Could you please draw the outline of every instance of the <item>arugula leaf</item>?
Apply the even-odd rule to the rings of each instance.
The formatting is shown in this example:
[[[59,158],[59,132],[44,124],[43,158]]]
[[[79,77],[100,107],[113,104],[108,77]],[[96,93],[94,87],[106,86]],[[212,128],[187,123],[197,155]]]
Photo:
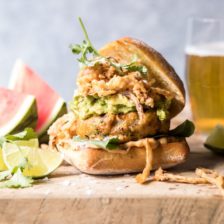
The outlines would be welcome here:
[[[81,56],[78,60],[80,63],[87,66],[87,65],[92,61],[88,59],[88,56],[89,54],[93,56],[100,56],[98,52],[93,46],[89,38],[85,27],[83,23],[81,18],[79,16],[78,19],[80,23],[82,29],[85,37],[85,39],[80,46],[79,44],[71,45],[70,47],[73,53],[78,55],[81,54]]]
[[[11,171],[8,170],[0,172],[0,181],[2,181],[6,179],[7,179],[7,176],[8,178],[11,174]]]
[[[8,180],[4,182],[3,186],[5,187],[12,188],[22,188],[31,187],[33,182],[33,179],[31,177],[27,177],[23,175],[21,168],[17,168],[15,172],[11,178],[11,179]]]
[[[169,130],[169,135],[173,136],[184,137],[189,137],[194,133],[195,127],[193,123],[194,122],[188,121],[190,120],[185,120],[185,121],[174,129],[170,131]]]
[[[83,139],[78,136],[76,136],[72,139],[74,140],[72,141],[85,143],[91,145],[95,145],[101,148],[106,149],[112,150],[117,148],[119,144],[119,142],[118,138],[114,137],[107,137],[102,140],[95,140]]]
[[[169,131],[168,133],[155,135],[156,136],[150,136],[155,138],[157,139],[163,137],[167,137],[171,136],[176,137],[189,137],[193,134],[195,129],[195,125],[193,124],[194,123],[188,120],[186,120],[174,129]]]

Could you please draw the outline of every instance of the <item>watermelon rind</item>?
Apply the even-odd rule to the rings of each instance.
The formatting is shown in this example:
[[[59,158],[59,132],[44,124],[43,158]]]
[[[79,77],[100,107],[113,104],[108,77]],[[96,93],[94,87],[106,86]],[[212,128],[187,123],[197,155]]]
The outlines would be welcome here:
[[[61,98],[60,97],[57,103],[56,103],[54,108],[48,119],[48,120],[43,127],[39,130],[37,130],[37,132],[40,143],[44,143],[48,142],[49,138],[47,131],[53,122],[57,120],[60,117],[66,113],[67,113],[67,109],[66,102]]]
[[[64,114],[67,113],[67,109],[65,101],[60,97],[58,97],[57,101],[56,101],[51,110],[51,112],[46,118],[46,120],[42,126],[38,125],[35,130],[37,132],[40,143],[47,143],[49,138],[47,134],[47,131],[48,129],[55,120]],[[22,79],[23,73],[17,71],[22,71],[25,65],[21,59],[17,59],[17,60],[13,69],[11,77],[9,84],[9,88],[11,89],[15,89],[16,91],[16,85],[18,81],[18,80]],[[23,90],[19,90],[19,92],[23,92]],[[38,105],[38,99],[37,101],[37,107]]]
[[[7,122],[7,124],[2,127],[0,127],[0,136],[5,136],[5,135],[14,133],[22,131],[27,127],[35,128],[35,127],[37,123],[37,106],[35,97],[31,96],[32,95],[27,95],[26,99],[23,101],[20,107],[15,115],[11,120]]]

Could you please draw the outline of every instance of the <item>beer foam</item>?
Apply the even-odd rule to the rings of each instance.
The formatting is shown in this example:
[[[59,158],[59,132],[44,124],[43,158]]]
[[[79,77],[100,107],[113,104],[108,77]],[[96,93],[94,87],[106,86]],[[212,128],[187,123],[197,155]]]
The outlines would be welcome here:
[[[224,42],[215,42],[213,43],[206,44],[194,45],[188,46],[185,51],[186,54],[202,56],[224,56]]]

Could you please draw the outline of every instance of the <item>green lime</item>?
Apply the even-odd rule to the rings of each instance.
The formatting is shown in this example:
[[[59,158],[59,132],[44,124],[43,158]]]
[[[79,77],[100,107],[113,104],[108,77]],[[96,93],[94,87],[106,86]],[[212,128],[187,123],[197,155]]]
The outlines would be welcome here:
[[[224,154],[224,126],[218,125],[211,131],[211,132],[207,138],[204,144],[205,147],[215,152],[215,153]]]
[[[2,149],[0,146],[0,171],[2,171],[7,170],[7,166],[5,164],[3,158]]]
[[[29,144],[24,144],[20,146],[16,144],[4,142],[2,150],[3,152],[3,158],[6,165],[8,169],[11,169],[16,166],[19,166],[24,159],[25,158],[26,158],[28,162],[25,166],[23,173],[26,177],[27,176],[35,178],[40,178],[48,175],[54,171],[55,169],[59,167],[63,160],[61,153],[58,152],[54,150],[46,149],[42,149],[34,147],[26,146]]]
[[[31,139],[29,140],[24,141],[24,140],[19,141],[15,141],[15,145],[16,144],[19,146],[27,146],[35,148],[39,147],[39,143],[38,139]],[[0,171],[3,171],[8,169],[6,165],[5,164],[3,157],[3,153],[1,147],[0,150]]]
[[[19,146],[25,146],[34,148],[38,148],[39,147],[39,143],[38,138],[33,138],[35,139],[25,140],[14,141],[15,144]]]

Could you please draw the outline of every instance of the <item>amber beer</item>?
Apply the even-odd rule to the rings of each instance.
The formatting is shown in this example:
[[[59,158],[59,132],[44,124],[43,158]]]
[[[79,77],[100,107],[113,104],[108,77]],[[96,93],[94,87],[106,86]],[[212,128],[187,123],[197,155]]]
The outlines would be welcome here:
[[[197,130],[202,132],[206,132],[212,129],[215,125],[220,124],[224,125],[224,43],[215,43],[205,45],[190,47],[186,48],[186,75],[190,99],[191,106]]]

